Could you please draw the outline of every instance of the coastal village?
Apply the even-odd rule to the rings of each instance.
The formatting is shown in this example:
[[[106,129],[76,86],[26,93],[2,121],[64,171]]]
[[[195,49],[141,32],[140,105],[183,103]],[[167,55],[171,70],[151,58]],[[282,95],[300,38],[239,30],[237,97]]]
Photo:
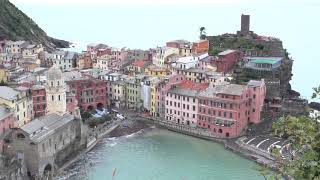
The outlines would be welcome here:
[[[310,107],[307,100],[300,98],[300,94],[290,88],[293,61],[279,39],[256,34],[250,30],[250,15],[241,15],[241,29],[234,34],[225,34],[217,36],[207,35],[204,27],[200,28],[199,40],[195,42],[184,40],[171,40],[156,48],[152,47],[147,50],[123,48],[119,49],[105,44],[88,44],[86,50],[80,53],[56,49],[55,51],[47,50],[45,46],[27,41],[12,41],[8,38],[0,42],[0,179],[16,180],[21,179],[53,179],[59,170],[79,155],[91,149],[100,138],[119,127],[126,129],[132,121],[140,121],[185,134],[225,143],[226,148],[258,160],[261,164],[275,165],[270,149],[275,147],[279,148],[283,158],[289,160],[293,154],[289,143],[284,139],[275,138],[270,135],[272,121],[284,115],[309,115],[311,109],[313,114],[319,112]]]

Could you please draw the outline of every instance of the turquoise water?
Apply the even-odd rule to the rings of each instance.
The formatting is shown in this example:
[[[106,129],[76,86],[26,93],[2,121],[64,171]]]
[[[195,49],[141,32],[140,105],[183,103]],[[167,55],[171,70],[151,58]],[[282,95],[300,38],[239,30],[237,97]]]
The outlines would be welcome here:
[[[67,172],[74,175],[68,178],[72,180],[79,179],[102,180],[112,179],[112,173],[116,167],[116,174],[113,180],[221,180],[256,180],[263,179],[257,172],[252,169],[256,164],[226,150],[222,145],[209,141],[199,139],[160,129],[154,129],[134,135],[130,135],[125,137],[105,139],[71,168]]]

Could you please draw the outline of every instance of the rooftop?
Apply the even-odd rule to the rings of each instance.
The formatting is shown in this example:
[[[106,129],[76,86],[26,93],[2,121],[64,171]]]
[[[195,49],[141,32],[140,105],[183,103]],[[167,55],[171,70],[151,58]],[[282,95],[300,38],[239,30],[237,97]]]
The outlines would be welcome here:
[[[12,111],[8,107],[4,105],[0,105],[0,121],[7,117],[8,115],[12,113]]]
[[[132,66],[144,67],[146,65],[146,61],[142,60],[139,60],[134,62],[133,61]]]
[[[232,95],[238,96],[242,95],[245,91],[247,87],[245,85],[229,84],[227,85],[210,86],[204,91],[200,92],[199,96],[204,97],[212,98],[213,97],[217,94],[221,94]]]
[[[57,114],[48,114],[48,115],[38,118],[21,127],[21,129],[27,133],[32,141],[37,143],[42,141],[43,140],[47,137],[53,134],[58,129],[73,120],[74,120],[74,116],[70,114],[65,114],[61,116]]]
[[[197,90],[205,90],[208,86],[210,84],[206,83],[196,83],[192,81],[187,81],[189,80],[185,81],[177,85],[178,88],[182,89]]]
[[[244,59],[246,59],[254,63],[259,64],[271,64],[271,65],[275,64],[283,59],[283,57],[247,57]]]
[[[264,85],[264,80],[259,81],[257,80],[251,80],[248,82],[248,86],[254,87],[258,87],[262,85],[263,83]]]
[[[236,50],[232,50],[228,49],[230,50],[226,50],[224,51],[219,53],[218,55],[220,56],[224,56],[234,52],[236,52]]]
[[[17,99],[17,95],[20,93],[12,88],[5,86],[0,86],[0,98],[8,100],[13,100]]]

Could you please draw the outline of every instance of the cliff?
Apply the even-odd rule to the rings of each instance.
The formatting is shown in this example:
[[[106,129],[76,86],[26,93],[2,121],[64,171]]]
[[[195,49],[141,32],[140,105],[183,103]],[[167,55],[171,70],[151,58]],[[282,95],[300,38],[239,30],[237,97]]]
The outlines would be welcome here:
[[[0,39],[15,40],[13,41],[20,40],[24,40],[36,43],[40,43],[44,45],[48,50],[52,50],[56,48],[65,48],[69,47],[70,43],[66,41],[53,38],[48,36],[34,21],[21,11],[17,7],[7,0],[0,0]]]

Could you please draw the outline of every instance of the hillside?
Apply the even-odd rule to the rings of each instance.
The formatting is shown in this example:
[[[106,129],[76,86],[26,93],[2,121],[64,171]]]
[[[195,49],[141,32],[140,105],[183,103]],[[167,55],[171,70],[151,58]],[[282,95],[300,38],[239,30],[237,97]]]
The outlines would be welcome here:
[[[69,42],[61,40],[56,39],[48,36],[35,22],[21,11],[14,5],[8,0],[0,0],[0,39],[17,40],[26,40],[37,43],[41,43],[50,50],[52,50],[55,48],[64,48],[69,47]]]

